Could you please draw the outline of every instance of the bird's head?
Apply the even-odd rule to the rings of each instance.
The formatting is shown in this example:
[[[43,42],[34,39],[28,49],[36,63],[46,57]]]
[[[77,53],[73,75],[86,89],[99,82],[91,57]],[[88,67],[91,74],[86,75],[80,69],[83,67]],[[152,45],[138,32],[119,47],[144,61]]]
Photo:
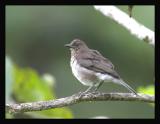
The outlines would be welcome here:
[[[71,49],[69,50],[73,50],[76,51],[80,49],[87,48],[88,48],[86,44],[81,40],[77,39],[73,39],[75,40],[71,41],[71,43],[67,44],[64,45],[69,48]]]

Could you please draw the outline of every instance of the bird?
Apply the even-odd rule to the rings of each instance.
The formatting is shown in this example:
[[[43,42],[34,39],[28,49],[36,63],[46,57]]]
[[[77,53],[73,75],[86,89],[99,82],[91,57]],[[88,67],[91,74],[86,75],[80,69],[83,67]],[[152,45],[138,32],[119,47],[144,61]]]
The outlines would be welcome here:
[[[89,86],[85,92],[86,93],[91,91],[97,91],[100,86],[105,82],[110,82],[124,86],[126,88],[132,93],[136,95],[137,95],[136,91],[130,87],[127,83],[125,83],[116,71],[115,72],[114,66],[111,61],[107,58],[104,57],[98,50],[90,49],[85,42],[79,39],[74,39],[68,44],[64,44],[66,45],[64,46],[69,48],[71,52],[71,55],[70,64],[73,75],[84,85],[87,86]]]

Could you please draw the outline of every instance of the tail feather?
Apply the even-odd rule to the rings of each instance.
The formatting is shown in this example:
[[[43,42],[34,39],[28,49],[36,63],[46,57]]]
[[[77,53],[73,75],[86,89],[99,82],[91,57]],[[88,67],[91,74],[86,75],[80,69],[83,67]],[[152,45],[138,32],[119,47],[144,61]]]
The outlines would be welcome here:
[[[129,85],[122,80],[120,80],[120,84],[127,88],[127,89],[136,95],[137,95],[136,91],[129,86]]]

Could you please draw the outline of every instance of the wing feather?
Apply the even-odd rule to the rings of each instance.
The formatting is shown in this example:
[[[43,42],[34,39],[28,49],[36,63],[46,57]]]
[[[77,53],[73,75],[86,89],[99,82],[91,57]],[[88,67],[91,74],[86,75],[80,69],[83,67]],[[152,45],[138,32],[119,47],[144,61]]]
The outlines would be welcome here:
[[[91,52],[87,54],[85,53],[83,56],[82,54],[80,58],[79,56],[78,62],[81,66],[93,71],[98,72],[104,74],[108,74],[114,77],[119,79],[120,77],[114,69],[114,67],[112,63],[107,59],[102,56],[98,51],[92,50],[93,51],[89,51]]]

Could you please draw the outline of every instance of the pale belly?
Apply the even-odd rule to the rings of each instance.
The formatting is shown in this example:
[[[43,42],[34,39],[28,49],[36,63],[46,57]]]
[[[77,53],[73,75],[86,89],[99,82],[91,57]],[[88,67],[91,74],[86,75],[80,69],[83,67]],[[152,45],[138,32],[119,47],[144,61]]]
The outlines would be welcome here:
[[[71,57],[71,61],[70,65],[72,70],[73,75],[84,85],[89,86],[91,86],[99,84],[100,81],[108,82],[119,83],[119,80],[116,79],[111,76],[106,74],[96,73],[87,69],[84,68],[78,64],[77,65],[77,61],[72,58]]]

